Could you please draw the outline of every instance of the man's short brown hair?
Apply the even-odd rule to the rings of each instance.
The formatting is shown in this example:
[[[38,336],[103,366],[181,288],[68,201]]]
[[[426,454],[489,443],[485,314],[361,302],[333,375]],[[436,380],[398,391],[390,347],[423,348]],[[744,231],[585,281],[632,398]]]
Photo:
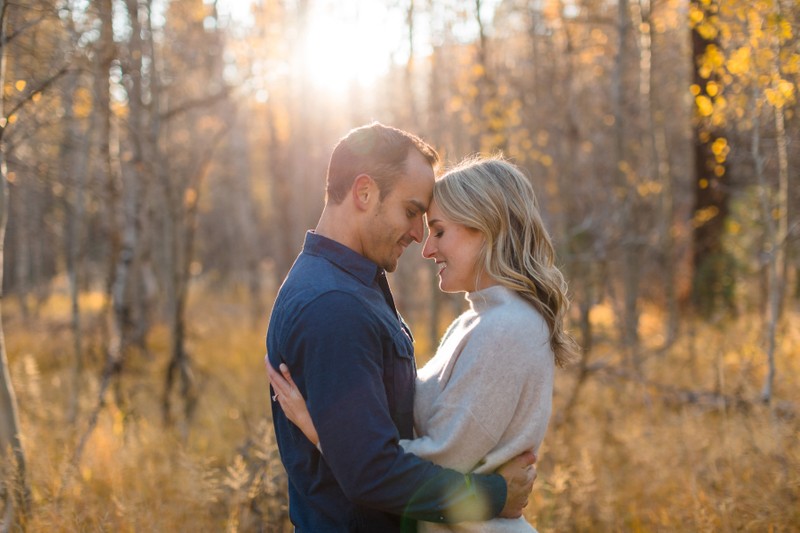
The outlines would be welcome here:
[[[378,185],[381,201],[391,191],[397,180],[405,171],[406,163],[410,151],[414,149],[424,156],[433,168],[439,163],[439,155],[433,148],[417,136],[399,129],[387,126],[377,122],[353,129],[336,144],[330,159],[326,180],[326,200],[338,205],[343,201],[357,176],[361,174],[366,174],[372,177]]]

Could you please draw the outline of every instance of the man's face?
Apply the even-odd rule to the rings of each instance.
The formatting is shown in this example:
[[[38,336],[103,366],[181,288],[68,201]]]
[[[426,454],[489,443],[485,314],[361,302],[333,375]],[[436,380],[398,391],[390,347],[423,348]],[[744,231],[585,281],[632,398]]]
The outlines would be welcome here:
[[[434,172],[427,160],[417,150],[412,150],[406,162],[406,172],[382,201],[378,202],[371,216],[366,232],[363,251],[365,256],[387,271],[392,272],[396,270],[399,257],[411,242],[420,242],[424,236],[424,223],[423,216],[431,200],[434,182]]]

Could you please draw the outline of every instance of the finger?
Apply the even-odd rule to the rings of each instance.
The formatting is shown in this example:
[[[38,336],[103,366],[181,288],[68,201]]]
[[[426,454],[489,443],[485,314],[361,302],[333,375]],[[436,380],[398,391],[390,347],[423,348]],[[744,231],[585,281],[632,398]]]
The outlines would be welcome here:
[[[286,399],[284,395],[280,394],[278,394],[276,400],[284,411],[288,411],[287,406]]]
[[[526,451],[520,456],[524,464],[528,465],[532,465],[535,464],[536,460],[536,456],[534,452],[532,451]]]
[[[283,376],[286,380],[291,386],[296,388],[296,385],[292,377],[288,367],[285,363],[281,363],[279,368]]]
[[[268,373],[271,384],[276,393],[283,395],[287,395],[291,392],[291,388],[284,378],[270,365],[268,365]]]

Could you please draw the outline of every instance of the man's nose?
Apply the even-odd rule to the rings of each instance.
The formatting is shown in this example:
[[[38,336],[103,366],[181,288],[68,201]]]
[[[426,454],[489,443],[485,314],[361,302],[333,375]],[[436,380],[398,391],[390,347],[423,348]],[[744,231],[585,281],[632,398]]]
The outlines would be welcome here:
[[[424,234],[424,226],[423,221],[420,216],[420,218],[414,220],[411,231],[409,233],[413,240],[418,243],[422,242]]]

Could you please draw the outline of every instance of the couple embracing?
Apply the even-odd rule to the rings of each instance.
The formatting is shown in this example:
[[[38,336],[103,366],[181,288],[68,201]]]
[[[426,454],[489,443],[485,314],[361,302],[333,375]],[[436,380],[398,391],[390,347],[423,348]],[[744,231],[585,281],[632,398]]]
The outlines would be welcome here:
[[[325,206],[316,229],[308,232],[301,252],[280,289],[274,305],[267,335],[267,367],[272,388],[273,422],[282,461],[288,473],[290,519],[299,533],[432,531],[535,532],[522,515],[536,475],[534,465],[551,413],[554,368],[567,362],[578,349],[563,327],[567,305],[566,284],[554,261],[554,250],[543,224],[531,184],[518,168],[501,158],[470,158],[435,179],[439,156],[431,146],[410,133],[375,123],[352,130],[335,146],[328,166]],[[465,293],[470,308],[448,328],[433,358],[417,372],[411,331],[397,310],[386,278],[409,243],[424,241],[423,256],[437,262],[440,290]]]

